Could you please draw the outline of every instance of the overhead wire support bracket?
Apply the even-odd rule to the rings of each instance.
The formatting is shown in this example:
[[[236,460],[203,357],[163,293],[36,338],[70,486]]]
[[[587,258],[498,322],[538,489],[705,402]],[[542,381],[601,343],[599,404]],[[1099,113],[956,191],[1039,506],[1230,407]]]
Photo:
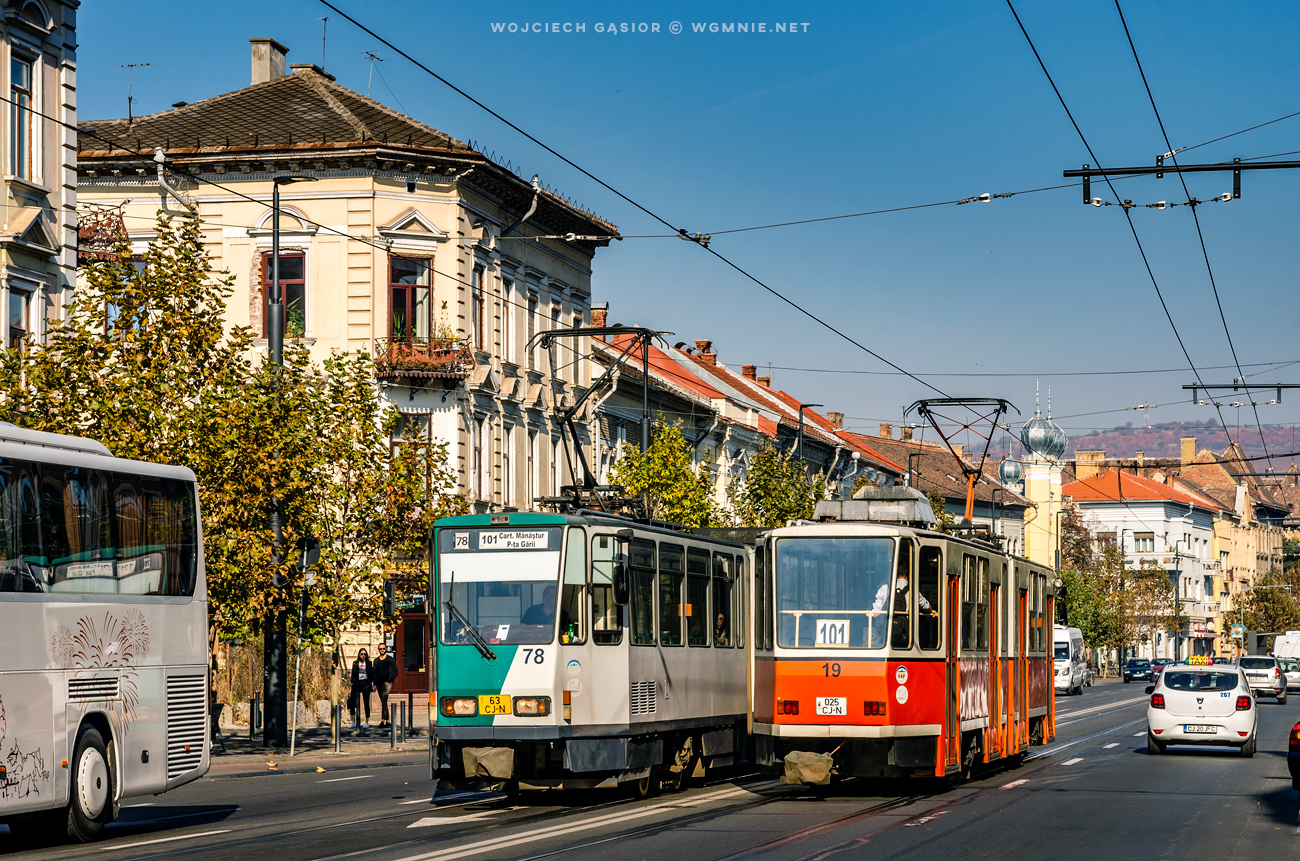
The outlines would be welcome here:
[[[1300,161],[1272,161],[1244,162],[1239,157],[1230,162],[1184,165],[1165,163],[1166,154],[1157,157],[1155,166],[1094,168],[1085,163],[1081,169],[1063,171],[1062,176],[1066,178],[1083,178],[1083,203],[1091,204],[1091,177],[1133,176],[1154,175],[1158,180],[1167,173],[1233,172],[1233,185],[1232,198],[1237,199],[1241,198],[1241,172],[1247,170],[1300,169]]]
[[[1014,409],[1019,415],[1019,410],[1007,400],[1000,398],[935,398],[919,400],[905,410],[904,417],[915,411],[929,421],[954,457],[967,480],[967,489],[962,527],[968,528],[972,525],[975,485],[986,463],[994,429],[999,426],[998,421],[1004,413]],[[971,432],[984,439],[985,443],[978,464],[966,462],[957,452],[951,438],[963,430]],[[938,410],[947,407],[963,408],[974,413],[976,418],[966,421],[941,414]],[[988,433],[984,433],[973,425],[983,421],[990,422]],[[958,427],[951,435],[943,430],[942,422],[947,422]]]
[[[1285,384],[1279,383],[1254,385],[1246,383],[1243,379],[1239,379],[1229,384],[1202,384],[1202,383],[1183,385],[1182,389],[1192,391],[1192,403],[1199,405],[1205,404],[1199,399],[1199,392],[1204,391],[1208,394],[1213,391],[1243,391],[1274,389],[1277,397],[1269,403],[1280,403],[1282,399],[1282,390],[1287,389],[1300,389],[1300,384]]]

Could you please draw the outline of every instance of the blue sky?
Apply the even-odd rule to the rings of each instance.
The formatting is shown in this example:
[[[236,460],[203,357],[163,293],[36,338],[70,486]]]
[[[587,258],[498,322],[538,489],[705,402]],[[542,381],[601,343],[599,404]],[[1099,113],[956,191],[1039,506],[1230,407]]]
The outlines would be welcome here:
[[[1091,163],[1004,3],[337,3],[346,11],[593,173],[675,225],[706,232],[1063,184],[1061,170]],[[714,248],[817,315],[950,395],[1007,397],[1027,415],[1033,414],[1034,376],[942,377],[953,373],[1031,373],[1052,387],[1053,412],[1072,435],[1143,419],[1135,412],[1078,415],[1151,402],[1151,422],[1216,418],[1211,408],[1179,403],[1193,380],[1118,207],[1083,207],[1077,187],[968,204],[716,236]],[[311,0],[84,3],[79,14],[79,115],[86,120],[126,114],[127,72],[119,64],[149,62],[136,72],[136,109],[141,114],[248,85],[250,37],[273,37],[291,48],[290,62],[321,62],[321,16],[329,15],[324,65],[342,84],[365,93],[372,50],[387,58],[376,66],[371,95],[461,139],[469,139],[617,224],[628,237],[664,233],[663,228]],[[592,277],[595,300],[611,302],[612,319],[676,332],[670,341],[710,338],[724,363],[771,365],[775,384],[873,431],[879,421],[899,422],[903,407],[933,393],[789,308],[693,244],[666,238],[629,238],[601,251]],[[1300,110],[1300,7],[1288,3],[1130,3],[1124,8],[1159,108],[1174,146],[1189,146]],[[1295,292],[1300,171],[1260,171],[1245,174],[1242,199],[1200,207],[1199,213],[1224,310],[1242,364],[1300,361]],[[1019,2],[1016,7],[1092,147],[1104,165],[1150,164],[1165,148],[1112,2]],[[1133,210],[1133,218],[1178,330],[1206,382],[1229,382],[1236,374],[1188,208]],[[1188,163],[1300,151],[1300,116],[1203,147],[1182,157]],[[1176,176],[1116,183],[1136,203],[1184,199]],[[799,22],[798,33],[694,33],[696,24]],[[494,33],[493,22],[585,24],[585,33]],[[1300,391],[1259,410],[1265,424],[1300,422]],[[1199,174],[1188,179],[1192,194],[1204,200],[1231,189],[1230,174]],[[1123,376],[1064,376],[1066,372],[1181,369],[1175,373]],[[659,32],[596,33],[596,24],[659,25]],[[1300,382],[1300,365],[1267,371],[1254,380]]]

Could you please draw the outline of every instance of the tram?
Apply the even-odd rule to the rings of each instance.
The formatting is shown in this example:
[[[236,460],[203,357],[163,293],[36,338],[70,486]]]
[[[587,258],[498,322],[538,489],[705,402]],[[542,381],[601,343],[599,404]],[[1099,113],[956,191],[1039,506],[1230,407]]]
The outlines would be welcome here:
[[[489,789],[622,787],[640,795],[681,784],[683,779],[708,767],[730,764],[744,750],[749,714],[747,623],[750,550],[744,545],[607,514],[579,510],[568,514],[510,513],[443,518],[435,526],[429,605],[434,608],[434,744],[431,765],[435,787]]]
[[[825,783],[835,776],[882,777],[967,775],[982,764],[1019,758],[1032,746],[1054,738],[1050,639],[1053,611],[1050,569],[1004,552],[993,540],[938,530],[926,496],[906,487],[868,488],[851,500],[819,502],[812,520],[765,532],[755,546],[753,601],[753,740],[759,769],[794,783]]]

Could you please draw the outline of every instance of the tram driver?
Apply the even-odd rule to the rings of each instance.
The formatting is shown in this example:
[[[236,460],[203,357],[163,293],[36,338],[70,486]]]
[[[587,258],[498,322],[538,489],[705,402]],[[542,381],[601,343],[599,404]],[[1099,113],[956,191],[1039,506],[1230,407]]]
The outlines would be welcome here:
[[[893,644],[895,648],[910,648],[909,636],[910,628],[909,612],[910,602],[910,572],[907,567],[900,565],[894,583],[894,631]],[[883,612],[888,609],[889,583],[883,583],[876,594],[872,609],[877,612]],[[922,594],[918,594],[919,614],[925,616],[934,616],[935,612],[927,598]],[[879,637],[872,637],[883,641],[883,625]],[[879,647],[883,642],[873,642],[872,647]]]

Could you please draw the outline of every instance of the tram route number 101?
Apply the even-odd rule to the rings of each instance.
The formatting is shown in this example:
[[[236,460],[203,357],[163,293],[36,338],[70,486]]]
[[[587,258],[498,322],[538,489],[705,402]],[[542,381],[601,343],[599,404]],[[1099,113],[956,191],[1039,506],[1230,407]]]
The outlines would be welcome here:
[[[845,619],[819,619],[816,624],[816,632],[815,645],[821,647],[848,646],[848,638],[849,622]]]

